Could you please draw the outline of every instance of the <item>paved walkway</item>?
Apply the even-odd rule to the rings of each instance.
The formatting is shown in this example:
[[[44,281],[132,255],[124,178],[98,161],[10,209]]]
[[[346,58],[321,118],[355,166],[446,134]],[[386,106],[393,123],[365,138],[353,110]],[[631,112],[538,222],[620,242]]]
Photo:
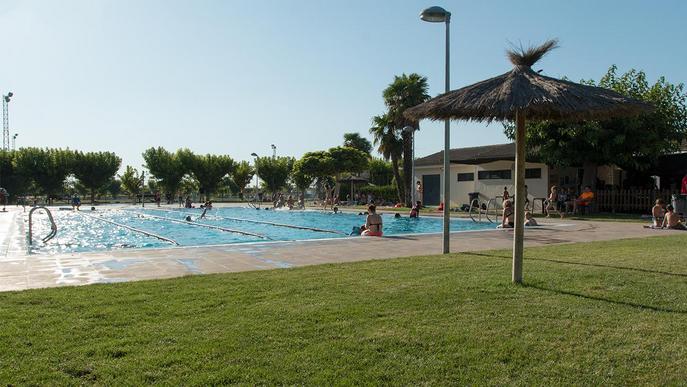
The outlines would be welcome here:
[[[106,252],[53,255],[28,255],[24,253],[23,240],[25,233],[17,212],[0,216],[0,291],[85,284],[120,282],[201,274],[285,268],[328,263],[336,263],[441,253],[441,235],[420,235],[377,238],[351,238],[309,241],[285,242],[268,242],[215,246],[155,249],[118,250]],[[645,229],[638,223],[591,221],[547,220],[543,226],[526,230],[526,246],[530,246],[618,239],[673,234],[681,231],[655,230]],[[451,235],[451,252],[512,248],[512,230],[489,230],[483,231],[455,233]]]

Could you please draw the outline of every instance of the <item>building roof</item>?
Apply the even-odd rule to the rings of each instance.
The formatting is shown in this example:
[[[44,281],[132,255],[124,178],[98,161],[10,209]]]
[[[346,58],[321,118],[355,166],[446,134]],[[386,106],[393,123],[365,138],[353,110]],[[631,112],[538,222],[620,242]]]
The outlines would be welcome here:
[[[478,164],[501,160],[515,160],[515,143],[508,143],[506,144],[501,144],[451,149],[450,152],[450,162],[454,164]],[[442,151],[420,158],[415,161],[415,166],[434,166],[443,164],[443,150]]]

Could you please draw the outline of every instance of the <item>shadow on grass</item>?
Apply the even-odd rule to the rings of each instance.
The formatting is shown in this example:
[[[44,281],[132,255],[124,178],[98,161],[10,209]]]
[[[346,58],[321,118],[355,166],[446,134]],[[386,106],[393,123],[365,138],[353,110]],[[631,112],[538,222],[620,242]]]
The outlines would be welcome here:
[[[687,310],[676,309],[656,306],[648,305],[627,301],[615,300],[607,298],[592,296],[576,292],[550,288],[535,284],[524,283],[522,287],[530,288],[553,293],[578,297],[589,300],[598,301],[619,305],[642,309],[650,310],[658,312],[674,313],[679,314],[687,314]]]
[[[653,274],[657,274],[671,276],[683,277],[687,278],[687,274],[683,273],[675,273],[655,270],[630,267],[619,266],[590,263],[575,262],[543,258],[533,258],[525,257],[524,260],[529,261],[537,261],[561,264],[582,266],[604,268],[639,272]],[[503,255],[489,254],[474,252],[467,253],[467,254],[479,256],[511,260],[512,257]]]

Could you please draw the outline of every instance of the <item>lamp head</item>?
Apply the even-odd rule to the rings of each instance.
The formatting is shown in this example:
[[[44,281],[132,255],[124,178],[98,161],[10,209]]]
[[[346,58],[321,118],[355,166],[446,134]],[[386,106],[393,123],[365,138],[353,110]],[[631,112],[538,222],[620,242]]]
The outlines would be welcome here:
[[[259,156],[255,153],[251,153],[251,156],[256,157],[257,157]]]
[[[405,126],[402,130],[407,133],[413,133],[416,129],[410,126]]]
[[[437,6],[432,6],[422,11],[420,15],[421,20],[428,22],[437,23],[446,22],[450,21],[451,13],[447,11],[441,7]]]

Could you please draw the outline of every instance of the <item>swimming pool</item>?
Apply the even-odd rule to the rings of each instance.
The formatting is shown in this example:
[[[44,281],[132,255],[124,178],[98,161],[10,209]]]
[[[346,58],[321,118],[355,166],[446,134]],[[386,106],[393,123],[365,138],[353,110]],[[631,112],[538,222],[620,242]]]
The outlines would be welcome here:
[[[303,211],[256,210],[252,208],[225,207],[209,210],[204,219],[199,219],[202,209],[138,208],[116,209],[93,211],[52,211],[59,230],[56,237],[44,244],[39,240],[51,230],[47,217],[36,214],[33,227],[34,241],[29,253],[48,254],[98,251],[129,248],[159,248],[179,246],[196,246],[267,241],[289,241],[348,237],[353,227],[359,226],[364,223],[366,217],[353,213],[336,213],[309,210]],[[442,232],[442,218],[424,217],[413,219],[406,217],[398,218],[386,213],[383,217],[385,236]],[[452,232],[489,229],[495,228],[492,224],[474,222],[470,220],[453,219],[450,226]],[[191,216],[192,222],[185,221],[186,216]]]

